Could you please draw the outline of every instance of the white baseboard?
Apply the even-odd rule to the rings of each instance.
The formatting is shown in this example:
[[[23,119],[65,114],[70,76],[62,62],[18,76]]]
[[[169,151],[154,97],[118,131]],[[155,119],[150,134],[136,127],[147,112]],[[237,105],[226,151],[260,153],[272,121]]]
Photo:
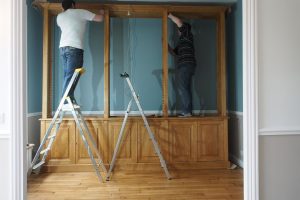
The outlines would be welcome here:
[[[0,132],[0,140],[6,140],[10,139],[10,134],[5,134]]]
[[[259,129],[259,135],[262,136],[272,136],[289,135],[300,135],[300,127],[283,127],[281,128],[267,128]]]
[[[29,113],[27,114],[27,118],[40,116],[43,114],[41,112],[37,112],[35,113]]]
[[[237,111],[228,111],[228,114],[239,116],[243,116],[243,112]]]

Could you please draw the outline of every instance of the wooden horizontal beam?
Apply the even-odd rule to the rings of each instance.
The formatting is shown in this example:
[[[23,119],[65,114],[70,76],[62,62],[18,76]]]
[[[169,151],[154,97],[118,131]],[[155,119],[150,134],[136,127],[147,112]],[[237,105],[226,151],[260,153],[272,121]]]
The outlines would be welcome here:
[[[84,9],[92,11],[92,12],[97,13],[100,9],[104,9],[109,10],[110,17],[135,18],[162,18],[164,11],[175,13],[181,16],[184,16],[190,18],[215,18],[221,13],[225,12],[230,6],[217,6],[211,5],[213,6],[193,5],[172,5],[160,4],[162,5],[156,4],[151,4],[146,5],[146,4],[141,5],[131,4],[112,4],[90,3],[77,3],[76,8]],[[38,3],[43,9],[47,9],[50,13],[55,15],[63,11],[60,3],[48,3],[42,2]]]

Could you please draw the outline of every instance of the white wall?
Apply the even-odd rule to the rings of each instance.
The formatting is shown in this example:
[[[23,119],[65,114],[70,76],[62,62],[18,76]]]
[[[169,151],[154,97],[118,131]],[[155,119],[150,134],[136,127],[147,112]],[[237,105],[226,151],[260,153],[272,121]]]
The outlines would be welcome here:
[[[0,199],[7,199],[8,200],[12,198],[11,193],[12,186],[11,155],[11,129],[10,125],[11,121],[10,117],[11,99],[11,87],[10,83],[11,65],[11,30],[10,17],[11,13],[10,6],[11,0],[1,0],[0,25],[1,29],[0,34],[0,71],[1,69],[0,78],[0,91],[1,95],[0,102]]]
[[[1,158],[0,167],[0,199],[7,200],[11,199],[11,165],[10,150],[9,152],[10,146],[10,137],[5,137],[0,135],[0,160]]]
[[[300,108],[299,104],[300,100],[300,94],[299,90],[300,82],[300,48],[300,27],[299,16],[300,0],[258,0],[258,45],[259,61],[258,65],[259,71],[259,125],[260,129],[285,129],[296,128],[300,130],[299,118]]]
[[[259,0],[258,3],[258,66],[258,97],[259,141],[259,169],[260,199],[265,200],[294,200],[299,199],[300,193],[300,161],[299,157],[300,147],[300,92],[299,88],[300,84],[300,27],[299,16],[300,0]]]

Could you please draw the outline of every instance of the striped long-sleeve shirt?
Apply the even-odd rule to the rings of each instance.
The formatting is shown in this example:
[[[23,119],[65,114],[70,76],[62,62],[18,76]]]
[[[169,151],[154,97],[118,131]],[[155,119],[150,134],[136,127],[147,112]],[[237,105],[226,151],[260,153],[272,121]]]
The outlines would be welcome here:
[[[182,26],[178,28],[181,33],[178,43],[175,49],[174,48],[174,52],[177,56],[177,60],[178,66],[179,66],[186,63],[191,64],[196,66],[196,62],[194,48],[193,39],[193,35],[191,31],[191,27],[189,23],[184,22]]]

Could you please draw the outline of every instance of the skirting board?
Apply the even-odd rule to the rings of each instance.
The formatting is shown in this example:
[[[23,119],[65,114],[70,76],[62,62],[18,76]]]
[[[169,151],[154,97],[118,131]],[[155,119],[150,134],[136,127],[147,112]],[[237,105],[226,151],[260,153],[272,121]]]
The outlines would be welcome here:
[[[288,135],[300,135],[300,127],[286,127],[284,128],[267,128],[259,129],[259,135],[262,136],[271,136]]]

